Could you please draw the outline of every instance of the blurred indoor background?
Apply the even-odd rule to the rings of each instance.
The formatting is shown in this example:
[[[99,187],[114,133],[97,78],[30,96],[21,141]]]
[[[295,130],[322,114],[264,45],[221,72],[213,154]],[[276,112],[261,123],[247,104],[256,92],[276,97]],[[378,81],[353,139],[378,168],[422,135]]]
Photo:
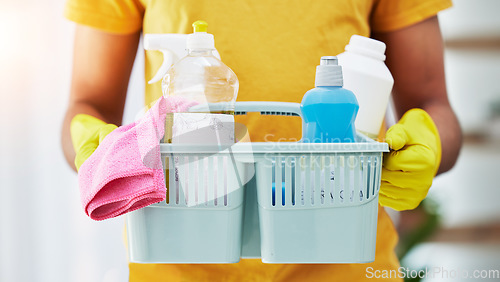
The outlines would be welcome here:
[[[68,99],[71,71],[73,24],[62,17],[64,0],[45,1],[25,0],[12,1],[0,0],[0,272],[0,281],[51,282],[126,281],[128,276],[126,253],[122,238],[125,219],[121,217],[101,222],[91,221],[84,213],[80,205],[76,174],[66,164],[60,148],[60,127]],[[446,269],[487,270],[500,270],[500,16],[500,0],[454,0],[454,7],[439,14],[446,47],[445,59],[449,97],[465,132],[465,143],[458,162],[453,170],[436,178],[425,208],[403,214],[394,214],[400,230],[402,242],[399,251],[406,254],[402,263],[411,269],[442,267]],[[132,121],[140,108],[144,83],[142,75],[142,53],[139,52],[130,87],[124,122]],[[436,278],[424,281],[462,281],[459,277],[451,280]]]

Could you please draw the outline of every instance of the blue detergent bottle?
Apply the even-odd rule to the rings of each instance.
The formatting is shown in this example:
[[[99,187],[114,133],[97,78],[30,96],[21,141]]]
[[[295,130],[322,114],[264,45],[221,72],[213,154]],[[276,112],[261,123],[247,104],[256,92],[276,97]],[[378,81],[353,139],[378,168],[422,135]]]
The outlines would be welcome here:
[[[338,65],[337,57],[333,56],[325,56],[321,58],[320,65],[316,68],[315,88],[308,91],[304,96],[301,103],[301,110],[304,123],[302,142],[313,143],[338,143],[355,142],[356,133],[354,124],[359,107],[357,100],[353,92],[343,88],[343,82],[342,67]]]

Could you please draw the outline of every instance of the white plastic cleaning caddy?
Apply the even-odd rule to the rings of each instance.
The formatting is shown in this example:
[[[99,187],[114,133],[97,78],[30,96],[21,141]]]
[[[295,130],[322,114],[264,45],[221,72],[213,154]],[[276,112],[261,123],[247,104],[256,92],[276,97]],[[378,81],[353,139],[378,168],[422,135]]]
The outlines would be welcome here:
[[[382,153],[388,151],[388,144],[374,141],[358,133],[356,143],[312,143],[290,142],[237,143],[223,149],[215,145],[161,144],[162,161],[169,174],[167,186],[167,200],[130,213],[126,215],[128,241],[129,261],[137,263],[236,263],[242,258],[261,258],[264,263],[365,263],[374,261],[377,225],[378,201],[382,161]],[[300,116],[300,104],[275,102],[236,102],[235,115],[258,111],[264,115],[277,115]]]

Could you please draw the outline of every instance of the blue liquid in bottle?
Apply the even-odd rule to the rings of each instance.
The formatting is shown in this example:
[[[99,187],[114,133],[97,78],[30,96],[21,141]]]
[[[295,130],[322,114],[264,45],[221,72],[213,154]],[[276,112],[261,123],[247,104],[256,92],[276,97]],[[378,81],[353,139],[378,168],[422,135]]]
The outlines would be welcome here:
[[[301,105],[301,110],[304,121],[305,128],[303,130],[303,142],[314,143],[338,143],[355,142],[356,131],[354,123],[359,107],[356,97],[352,92],[346,89],[342,88],[343,82],[341,67],[338,65],[337,58],[332,56],[326,56],[321,58],[320,66],[317,66],[315,88],[310,90],[304,95]]]

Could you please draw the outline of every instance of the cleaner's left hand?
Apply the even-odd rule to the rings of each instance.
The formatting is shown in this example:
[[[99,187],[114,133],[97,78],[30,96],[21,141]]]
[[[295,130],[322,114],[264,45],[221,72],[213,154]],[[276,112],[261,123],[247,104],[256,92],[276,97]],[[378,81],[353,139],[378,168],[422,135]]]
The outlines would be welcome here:
[[[386,206],[399,211],[415,209],[426,196],[439,167],[441,159],[441,146],[439,134],[435,124],[429,115],[423,109],[411,109],[404,115],[398,123],[390,128],[386,134],[386,141],[391,148],[391,152],[385,154],[383,164],[379,201],[382,206]]]
[[[95,151],[98,146],[107,135],[118,127],[113,124],[109,124],[95,117],[85,114],[78,114],[71,120],[70,130],[72,139],[73,147],[75,151],[75,166],[78,172],[80,167],[91,154]]]

